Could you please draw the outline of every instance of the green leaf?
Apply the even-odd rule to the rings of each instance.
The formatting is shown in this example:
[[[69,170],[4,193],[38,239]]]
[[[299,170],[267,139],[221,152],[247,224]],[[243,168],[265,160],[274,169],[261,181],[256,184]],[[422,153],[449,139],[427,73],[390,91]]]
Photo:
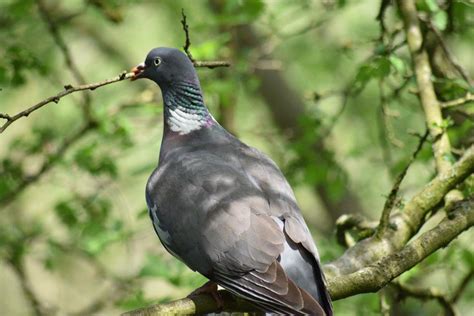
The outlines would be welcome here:
[[[448,16],[446,12],[441,10],[434,14],[433,18],[432,18],[435,25],[438,29],[442,31],[446,29],[448,21]]]
[[[424,0],[423,2],[427,9],[431,12],[436,12],[440,10],[440,9],[436,1],[437,0]]]
[[[404,74],[406,70],[406,68],[404,60],[394,55],[390,55],[389,58],[389,60],[391,64],[399,74]]]
[[[372,79],[383,78],[390,74],[391,61],[384,56],[377,56],[361,66],[358,71],[355,79],[354,90],[358,92],[362,91],[365,87],[368,82]]]
[[[113,159],[107,153],[99,154],[99,147],[96,141],[84,146],[77,151],[74,157],[74,160],[79,167],[84,170],[94,175],[105,174],[113,177],[117,177],[117,167]]]
[[[62,223],[69,227],[71,227],[77,224],[78,222],[78,213],[76,209],[69,204],[71,203],[67,202],[63,201],[64,202],[60,202],[56,205],[54,210],[56,215]]]

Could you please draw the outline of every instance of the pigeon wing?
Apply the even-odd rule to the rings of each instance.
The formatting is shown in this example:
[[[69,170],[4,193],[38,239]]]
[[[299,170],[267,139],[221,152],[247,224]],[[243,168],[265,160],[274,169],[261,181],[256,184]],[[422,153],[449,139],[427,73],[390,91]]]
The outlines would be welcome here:
[[[149,182],[147,191],[150,207],[157,211],[166,210],[168,216],[151,216],[157,218],[164,218],[167,222],[159,223],[159,231],[165,231],[169,239],[164,242],[167,249],[193,269],[198,271],[229,290],[248,299],[266,310],[281,313],[299,314],[310,313],[323,314],[316,311],[322,311],[317,301],[304,290],[298,287],[287,275],[278,260],[285,247],[285,233],[278,224],[279,219],[272,215],[269,202],[258,186],[236,165],[229,160],[223,160],[217,151],[204,151],[177,153],[165,161]]]

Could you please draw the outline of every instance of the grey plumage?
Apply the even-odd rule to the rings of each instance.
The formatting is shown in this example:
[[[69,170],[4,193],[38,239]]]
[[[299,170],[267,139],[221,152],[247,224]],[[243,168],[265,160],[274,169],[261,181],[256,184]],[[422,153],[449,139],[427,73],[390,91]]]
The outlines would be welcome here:
[[[204,105],[197,76],[192,65],[185,55],[176,49],[159,48],[151,51],[146,60],[136,71],[136,78],[149,78],[159,84],[163,93],[165,108],[165,126],[158,167],[153,172],[146,186],[146,198],[155,230],[167,250],[190,267],[237,295],[245,297],[266,311],[289,314],[299,314],[332,315],[331,301],[325,287],[317,250],[296,202],[292,189],[274,162],[259,151],[244,144],[230,134],[213,119]]]

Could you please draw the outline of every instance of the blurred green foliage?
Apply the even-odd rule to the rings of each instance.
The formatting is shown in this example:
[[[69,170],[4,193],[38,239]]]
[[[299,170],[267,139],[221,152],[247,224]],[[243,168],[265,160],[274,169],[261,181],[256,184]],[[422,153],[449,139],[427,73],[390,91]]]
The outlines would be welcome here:
[[[385,13],[386,34],[381,36],[379,22],[375,20],[381,1],[304,0],[152,1],[58,0],[1,0],[0,5],[0,113],[13,114],[61,90],[65,84],[78,84],[48,25],[54,24],[70,51],[72,60],[88,82],[95,82],[114,75],[142,61],[149,49],[156,46],[183,46],[184,38],[180,23],[180,9],[185,8],[190,26],[193,56],[197,59],[229,59],[234,64],[230,69],[199,70],[207,104],[216,117],[233,121],[240,139],[269,153],[281,167],[294,187],[304,213],[314,234],[324,263],[336,258],[345,251],[334,239],[332,212],[322,200],[341,201],[350,190],[361,203],[365,217],[377,219],[395,175],[404,168],[418,140],[412,133],[422,134],[426,127],[417,98],[414,75],[397,10],[390,5]],[[16,287],[0,301],[0,313],[14,315],[49,314],[48,308],[58,314],[85,313],[115,314],[152,303],[182,297],[206,281],[166,253],[155,236],[145,209],[144,186],[157,161],[162,125],[160,97],[153,83],[121,82],[89,93],[90,101],[78,94],[69,96],[14,123],[0,137],[0,283],[2,288],[14,280]],[[450,49],[469,72],[473,74],[472,47],[474,40],[474,3],[466,0],[418,0],[417,7],[442,33]],[[400,277],[401,281],[419,286],[438,286],[451,293],[465,274],[474,269],[472,230]],[[298,118],[300,134],[293,138],[272,119],[272,104],[266,104],[260,93],[259,69],[279,71],[304,104],[304,116]],[[454,163],[462,150],[474,142],[473,107],[472,103],[445,111],[443,128],[447,130],[455,152],[447,159]],[[434,174],[432,152],[426,144],[402,186],[401,203],[424,185]],[[456,99],[474,90],[449,64],[446,71],[437,71],[433,80],[438,98],[443,101]],[[366,294],[335,302],[336,315],[379,315],[379,295]],[[401,315],[431,315],[440,309],[435,303],[420,304],[410,299],[396,303],[396,312]],[[249,47],[236,40],[238,26],[249,25],[258,35],[259,47]],[[473,309],[474,285],[470,282],[457,306],[465,313]],[[28,287],[44,305],[44,310],[35,308],[26,292]],[[48,8],[49,22],[38,13],[38,2]],[[384,124],[381,106],[382,89],[388,111]],[[312,190],[315,184],[323,184],[326,196]],[[461,189],[472,197],[472,180]],[[288,103],[288,115],[295,109]],[[318,152],[316,144],[326,150]]]

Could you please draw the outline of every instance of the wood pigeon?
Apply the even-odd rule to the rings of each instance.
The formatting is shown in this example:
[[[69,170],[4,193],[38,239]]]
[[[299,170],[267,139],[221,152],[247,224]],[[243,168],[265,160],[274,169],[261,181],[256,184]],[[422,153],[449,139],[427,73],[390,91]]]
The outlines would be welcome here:
[[[272,313],[300,315],[333,315],[331,300],[327,291],[317,249],[296,201],[293,191],[277,166],[271,159],[256,149],[248,146],[226,131],[213,117],[205,106],[199,80],[194,67],[187,55],[177,49],[160,47],[150,51],[143,63],[134,68],[132,80],[146,78],[158,84],[161,89],[164,103],[164,130],[158,165],[150,177],[146,186],[146,200],[155,231],[166,249],[190,268],[236,295],[245,298],[264,311]]]

